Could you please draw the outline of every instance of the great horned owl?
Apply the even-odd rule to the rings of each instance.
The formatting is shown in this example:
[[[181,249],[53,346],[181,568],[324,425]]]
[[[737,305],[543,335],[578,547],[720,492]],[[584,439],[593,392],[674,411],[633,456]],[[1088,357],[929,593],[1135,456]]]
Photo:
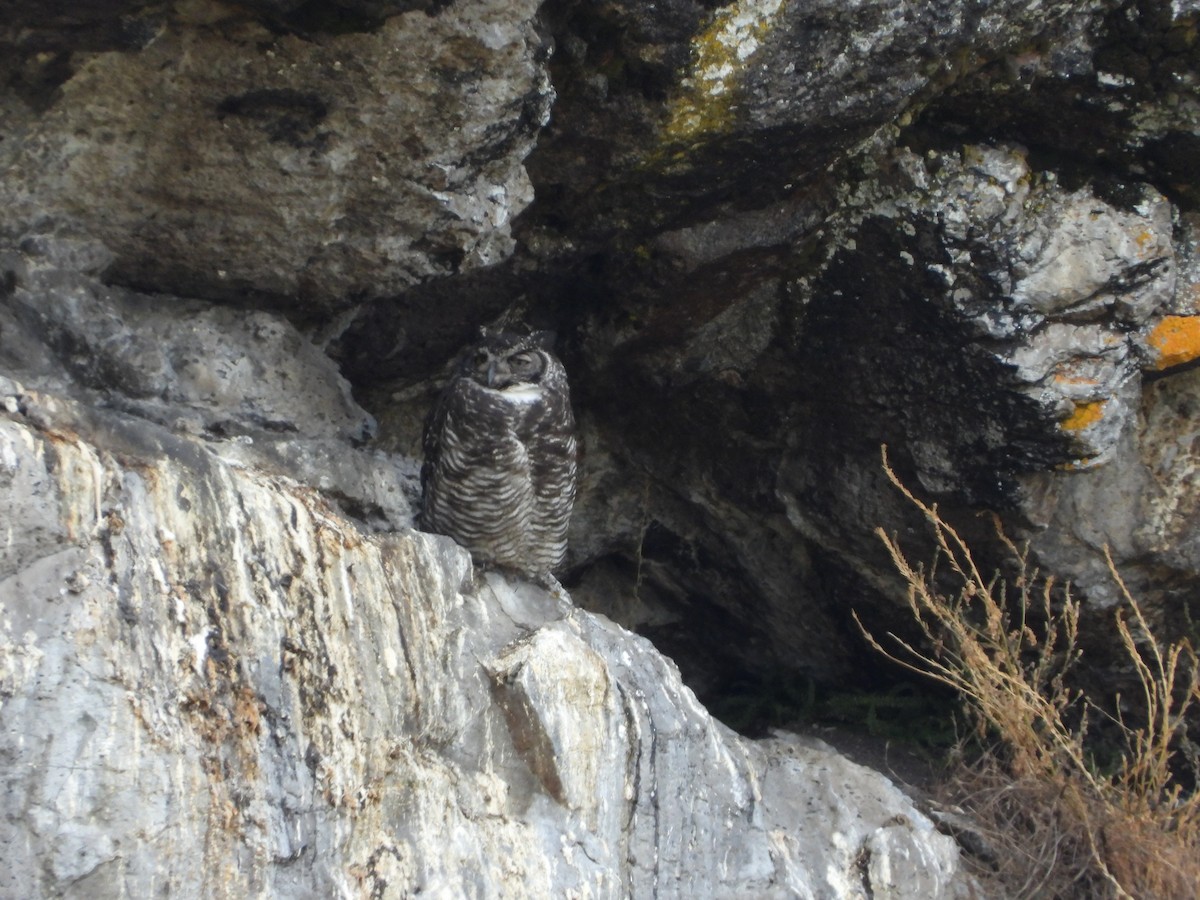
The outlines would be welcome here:
[[[424,437],[423,492],[423,527],[453,537],[479,561],[513,568],[535,577],[546,576],[563,562],[566,549],[566,532],[576,490],[576,442],[566,374],[561,362],[548,350],[553,338],[547,331],[524,335],[484,330],[482,341],[466,352],[427,420]]]

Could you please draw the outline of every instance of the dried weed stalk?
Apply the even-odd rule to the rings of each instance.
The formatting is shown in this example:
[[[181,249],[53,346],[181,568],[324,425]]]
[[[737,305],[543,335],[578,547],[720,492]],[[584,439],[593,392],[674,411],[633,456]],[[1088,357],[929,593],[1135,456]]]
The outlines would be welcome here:
[[[887,649],[858,622],[869,644],[898,664],[955,688],[979,733],[992,741],[997,749],[954,779],[959,802],[970,809],[993,847],[999,877],[1016,897],[1080,897],[1193,898],[1200,893],[1200,792],[1177,781],[1177,750],[1186,743],[1186,715],[1200,699],[1200,670],[1195,652],[1186,639],[1160,648],[1138,603],[1130,594],[1109,556],[1108,565],[1124,599],[1114,625],[1141,687],[1141,724],[1115,721],[1126,745],[1115,774],[1100,773],[1092,762],[1086,719],[1101,709],[1068,686],[1063,676],[1078,658],[1079,602],[1029,566],[1028,551],[996,531],[1018,568],[1011,587],[997,575],[985,578],[962,536],[938,514],[937,506],[925,504],[903,485],[889,465],[885,447],[882,464],[890,480],[921,513],[933,534],[937,552],[930,568],[910,563],[895,537],[876,530],[907,587],[907,603],[931,650],[921,649],[890,633]]]

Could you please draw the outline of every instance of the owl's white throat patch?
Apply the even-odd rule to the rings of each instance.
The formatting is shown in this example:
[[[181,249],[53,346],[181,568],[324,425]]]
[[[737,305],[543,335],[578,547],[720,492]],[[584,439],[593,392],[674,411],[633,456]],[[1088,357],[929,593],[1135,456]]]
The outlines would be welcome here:
[[[514,385],[504,388],[499,391],[505,398],[511,402],[526,403],[531,403],[539,399],[542,395],[542,391],[539,385],[526,383]]]

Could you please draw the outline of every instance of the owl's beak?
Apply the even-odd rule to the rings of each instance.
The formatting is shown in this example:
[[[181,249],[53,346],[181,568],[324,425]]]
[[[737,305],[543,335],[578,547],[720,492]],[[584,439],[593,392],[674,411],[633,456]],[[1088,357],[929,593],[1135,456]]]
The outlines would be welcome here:
[[[496,361],[491,361],[488,366],[487,373],[487,383],[488,387],[494,387],[496,382],[496,371],[497,365]]]

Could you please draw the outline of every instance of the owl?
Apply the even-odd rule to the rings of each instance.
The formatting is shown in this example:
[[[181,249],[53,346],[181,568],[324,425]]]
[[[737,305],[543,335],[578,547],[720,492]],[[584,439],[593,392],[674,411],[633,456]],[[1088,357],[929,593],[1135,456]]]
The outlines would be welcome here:
[[[481,342],[465,353],[425,424],[422,521],[424,529],[450,536],[471,552],[476,561],[512,568],[534,577],[546,577],[564,561],[566,534],[576,490],[576,442],[565,367],[548,349],[554,336],[546,332],[524,335],[484,330]]]

